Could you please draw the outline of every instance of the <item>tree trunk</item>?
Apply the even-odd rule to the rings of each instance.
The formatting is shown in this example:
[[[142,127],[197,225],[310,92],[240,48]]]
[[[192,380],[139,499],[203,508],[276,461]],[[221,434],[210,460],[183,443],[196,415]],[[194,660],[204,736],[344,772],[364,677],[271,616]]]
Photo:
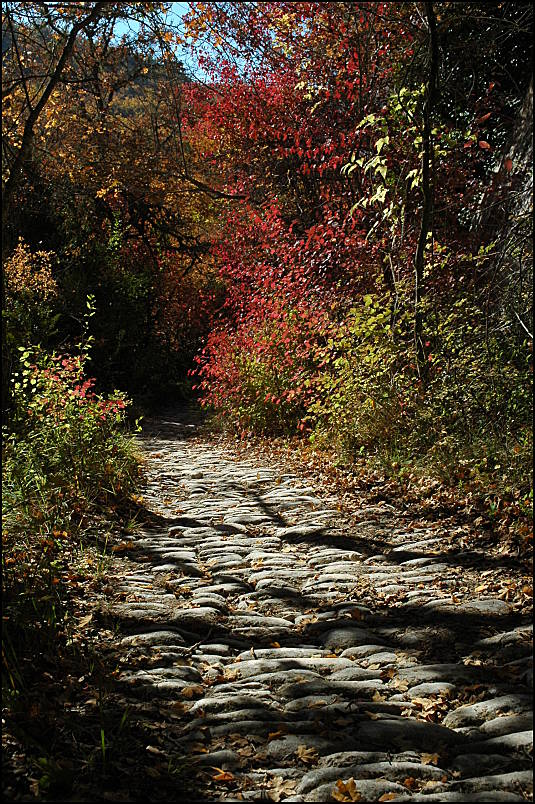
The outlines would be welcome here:
[[[425,9],[428,28],[430,65],[423,109],[422,151],[422,191],[423,195],[421,224],[414,264],[415,280],[414,313],[414,343],[419,374],[423,378],[426,372],[426,359],[423,341],[423,322],[422,301],[424,293],[423,281],[424,277],[425,249],[428,235],[432,228],[434,201],[434,180],[432,174],[432,117],[437,88],[439,52],[435,15],[432,2],[425,2]]]

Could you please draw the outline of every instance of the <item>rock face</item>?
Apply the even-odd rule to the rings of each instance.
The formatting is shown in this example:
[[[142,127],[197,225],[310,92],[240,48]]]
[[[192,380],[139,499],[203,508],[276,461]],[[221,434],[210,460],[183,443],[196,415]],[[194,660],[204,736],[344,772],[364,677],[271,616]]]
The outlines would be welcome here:
[[[108,609],[117,622],[118,682],[131,700],[133,713],[155,700],[162,731],[162,751],[185,756],[195,790],[206,800],[331,801],[334,792],[349,788],[363,800],[468,801],[522,801],[530,792],[531,701],[526,672],[531,633],[527,622],[502,600],[473,592],[478,582],[464,584],[466,573],[442,547],[440,530],[404,524],[390,507],[373,506],[358,513],[369,539],[378,532],[383,551],[365,558],[366,541],[353,533],[338,511],[336,499],[325,498],[284,470],[230,454],[225,445],[199,437],[175,421],[172,427],[155,422],[139,443],[146,453],[149,478],[145,498],[160,524],[139,534],[129,555],[130,568],[115,583]]]

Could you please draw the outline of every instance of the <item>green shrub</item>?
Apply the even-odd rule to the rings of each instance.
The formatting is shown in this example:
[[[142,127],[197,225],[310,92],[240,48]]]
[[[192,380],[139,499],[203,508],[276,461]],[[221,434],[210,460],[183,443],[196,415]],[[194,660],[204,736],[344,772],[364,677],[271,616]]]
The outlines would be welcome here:
[[[13,379],[14,412],[11,433],[5,433],[3,448],[3,533],[5,586],[22,580],[17,574],[23,555],[35,564],[35,550],[53,553],[61,550],[61,541],[72,535],[94,514],[121,504],[134,492],[139,479],[139,462],[131,440],[123,431],[128,401],[119,391],[105,398],[93,392],[94,379],[84,377],[83,370],[87,353],[77,356],[47,354],[38,349],[21,348],[20,370]]]

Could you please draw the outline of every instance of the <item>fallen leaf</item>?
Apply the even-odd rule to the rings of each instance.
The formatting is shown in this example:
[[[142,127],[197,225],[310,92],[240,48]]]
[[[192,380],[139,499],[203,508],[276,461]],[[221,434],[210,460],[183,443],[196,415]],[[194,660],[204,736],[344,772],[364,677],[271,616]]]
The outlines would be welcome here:
[[[397,793],[385,793],[379,797],[378,800],[380,802],[389,801],[393,800],[397,797]]]
[[[218,767],[212,766],[213,771],[214,770],[218,772],[211,777],[215,781],[231,781],[235,778],[233,774]]]
[[[203,743],[197,742],[192,743],[188,744],[188,751],[190,754],[199,753],[208,753],[208,749]]]
[[[382,695],[379,691],[375,691],[371,699],[375,702],[382,702],[386,700],[386,697]]]
[[[372,712],[368,710],[364,710],[364,712],[371,720],[375,720],[380,719],[381,715],[377,713]]]
[[[282,796],[286,797],[295,793],[298,784],[297,780],[293,780],[289,779],[285,780],[280,777],[276,777],[272,786],[267,792],[269,797],[272,801],[279,802]]]
[[[124,541],[119,544],[112,547],[112,552],[119,552],[127,550],[132,549],[134,546],[132,542],[124,542]]]
[[[200,694],[203,692],[203,688],[199,686],[192,686],[190,687],[186,687],[182,688],[181,693],[184,697],[189,698],[196,694]]]
[[[331,797],[336,800],[343,802],[354,802],[361,801],[362,797],[356,788],[356,784],[354,778],[352,777],[345,781],[341,780],[337,780],[335,787],[337,788],[332,790]]]
[[[409,789],[413,789],[416,787],[417,783],[416,779],[413,777],[408,777],[403,781],[403,785]]]
[[[270,643],[270,646],[276,648],[280,648],[281,646],[279,645],[281,644],[276,641]]]
[[[432,764],[436,765],[437,764],[439,759],[439,755],[437,754],[422,753],[421,758],[424,765]]]
[[[298,757],[306,764],[313,764],[319,759],[319,755],[316,749],[312,747],[308,747],[304,745],[299,745],[296,752]]]
[[[401,691],[405,691],[409,689],[409,684],[407,680],[405,679],[397,678],[393,680],[392,685],[395,688]]]
[[[284,733],[282,730],[277,730],[277,731],[269,733],[267,739],[269,741],[276,739],[284,735],[285,731]]]
[[[232,681],[237,679],[240,678],[240,671],[237,669],[225,669],[224,674],[224,679],[228,681]]]
[[[153,754],[158,755],[162,755],[165,753],[155,746],[149,745],[147,746],[146,747],[146,751]]]
[[[91,620],[93,616],[92,612],[90,614],[82,618],[78,623],[78,627],[83,627],[87,625]]]

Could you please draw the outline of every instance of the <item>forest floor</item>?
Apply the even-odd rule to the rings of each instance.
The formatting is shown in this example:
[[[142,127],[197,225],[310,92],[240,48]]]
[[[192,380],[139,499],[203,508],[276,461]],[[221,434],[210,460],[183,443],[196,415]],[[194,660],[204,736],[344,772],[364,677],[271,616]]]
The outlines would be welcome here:
[[[32,686],[4,723],[4,796],[6,800],[106,801],[519,801],[532,799],[532,580],[526,553],[515,544],[495,537],[485,518],[424,487],[411,498],[397,495],[388,484],[345,479],[318,459],[307,460],[264,442],[239,442],[205,429],[192,418],[169,414],[147,421],[138,442],[145,457],[147,482],[141,499],[139,525],[118,536],[91,581],[73,590],[69,651],[37,661]],[[88,563],[100,562],[97,553],[87,552]]]

